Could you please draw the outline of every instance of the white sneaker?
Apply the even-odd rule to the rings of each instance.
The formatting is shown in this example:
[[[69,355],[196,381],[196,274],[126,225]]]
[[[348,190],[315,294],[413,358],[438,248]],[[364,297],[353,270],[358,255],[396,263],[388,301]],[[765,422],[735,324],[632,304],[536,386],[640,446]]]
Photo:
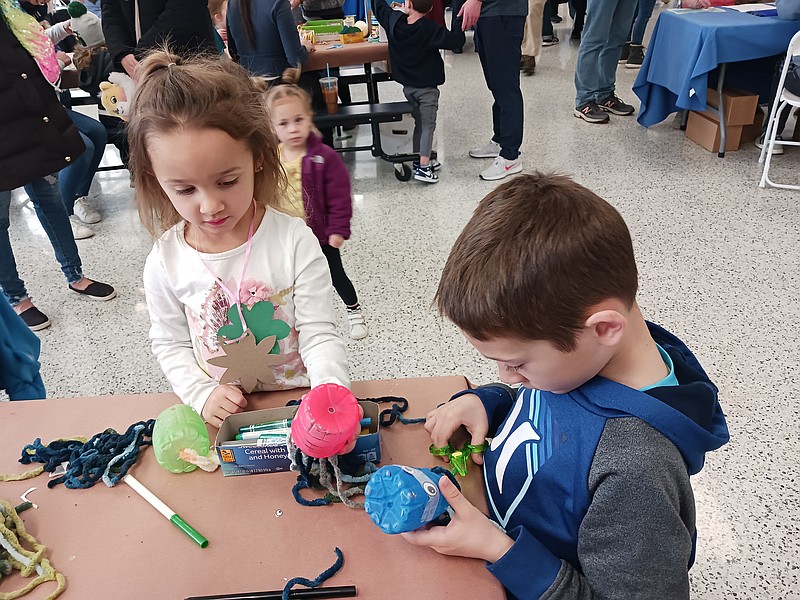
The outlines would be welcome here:
[[[347,313],[350,326],[350,337],[354,340],[359,340],[365,338],[369,332],[360,309],[360,308],[354,310],[348,309]]]
[[[94,231],[84,225],[77,215],[70,215],[69,218],[74,240],[86,239],[95,235]]]
[[[489,143],[481,147],[475,148],[469,151],[469,155],[474,158],[493,158],[498,157],[501,149],[500,145],[493,141],[490,141]]]
[[[83,223],[90,224],[100,223],[101,219],[101,215],[95,210],[90,201],[86,196],[77,198],[73,206],[74,213]]]
[[[508,160],[502,157],[498,156],[492,165],[480,173],[480,178],[484,180],[497,180],[502,179],[509,175],[519,173],[523,170],[520,158],[513,160]]]

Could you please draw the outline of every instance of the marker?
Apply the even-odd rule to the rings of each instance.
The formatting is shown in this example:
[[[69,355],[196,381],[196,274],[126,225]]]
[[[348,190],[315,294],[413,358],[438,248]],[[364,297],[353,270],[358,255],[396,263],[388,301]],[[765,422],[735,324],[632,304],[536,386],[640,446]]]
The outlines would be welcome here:
[[[259,439],[239,440],[226,441],[219,444],[220,447],[233,446],[242,447],[246,446],[251,447],[278,446],[285,445],[285,437],[264,437]]]
[[[166,518],[192,539],[196,543],[202,548],[206,548],[210,542],[203,535],[193,528],[147,488],[130,474],[123,476],[123,481]]]
[[[235,440],[246,440],[268,438],[285,438],[290,433],[290,429],[286,428],[286,429],[279,430],[257,431],[240,433],[235,436]]]
[[[237,430],[240,434],[248,432],[264,431],[290,428],[292,419],[284,419],[282,420],[262,423],[241,427]]]

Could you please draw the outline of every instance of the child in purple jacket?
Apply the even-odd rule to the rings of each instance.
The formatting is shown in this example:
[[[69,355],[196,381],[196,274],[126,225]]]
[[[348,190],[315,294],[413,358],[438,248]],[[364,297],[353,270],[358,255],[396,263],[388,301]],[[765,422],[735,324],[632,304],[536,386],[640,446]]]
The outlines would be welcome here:
[[[365,338],[368,333],[354,286],[343,269],[339,250],[350,235],[350,224],[352,209],[350,178],[343,161],[333,149],[324,144],[313,128],[311,99],[306,91],[296,85],[280,85],[270,89],[266,95],[275,130],[280,141],[281,160],[288,179],[287,194],[281,207],[284,212],[304,219],[318,239],[329,266],[334,287],[346,305],[350,329],[350,337],[355,340]]]

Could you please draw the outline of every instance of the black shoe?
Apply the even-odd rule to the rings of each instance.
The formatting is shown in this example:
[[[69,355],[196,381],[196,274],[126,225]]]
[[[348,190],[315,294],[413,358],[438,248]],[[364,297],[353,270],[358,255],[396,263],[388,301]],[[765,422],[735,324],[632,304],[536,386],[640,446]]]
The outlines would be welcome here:
[[[625,103],[614,94],[612,94],[606,98],[597,101],[597,106],[602,110],[616,115],[625,116],[632,115],[635,111],[635,107]]]
[[[553,34],[549,36],[542,36],[542,46],[545,47],[555,45],[559,43],[559,38]]]
[[[463,46],[455,49],[453,49],[453,53],[456,54],[462,54],[463,52]]]
[[[422,166],[417,166],[414,170],[414,180],[421,181],[427,183],[438,183],[438,176],[434,172],[430,165],[429,165],[424,167]]]
[[[625,64],[626,68],[636,69],[641,67],[644,57],[644,47],[640,44],[630,44],[630,51]]]
[[[47,316],[34,306],[33,306],[19,314],[20,317],[27,326],[33,331],[38,331],[46,328],[50,326],[51,322]]]
[[[113,287],[107,284],[94,281],[92,281],[86,289],[82,290],[75,288],[72,284],[68,285],[71,290],[83,295],[87,296],[94,300],[105,301],[112,299],[116,296],[116,292]]]
[[[570,35],[570,39],[573,40],[580,41],[581,37],[582,31],[578,29],[573,29]]]
[[[550,21],[553,23],[560,23],[564,20],[559,15],[555,14],[550,17]]]
[[[620,57],[618,61],[620,63],[624,63],[628,60],[630,53],[631,46],[631,42],[626,42],[623,46],[621,52]]]
[[[608,115],[597,106],[596,102],[591,101],[574,109],[574,116],[582,119],[590,123],[607,123],[609,119]]]
[[[536,60],[534,56],[527,56],[523,55],[522,57],[520,69],[523,75],[530,76],[534,75],[535,71],[536,64]]]
[[[434,173],[440,170],[442,165],[438,160],[434,158],[430,158],[428,165]],[[416,170],[420,165],[419,160],[412,161],[412,170]]]

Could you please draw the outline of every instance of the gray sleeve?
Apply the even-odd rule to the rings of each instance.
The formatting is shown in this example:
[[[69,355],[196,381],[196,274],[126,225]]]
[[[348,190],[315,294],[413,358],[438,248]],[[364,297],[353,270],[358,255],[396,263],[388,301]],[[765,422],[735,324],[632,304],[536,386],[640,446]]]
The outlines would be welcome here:
[[[609,418],[601,436],[589,474],[590,506],[579,530],[578,557],[583,573],[563,561],[558,576],[542,598],[550,600],[626,599],[631,600],[681,600],[689,598],[688,568],[695,531],[695,512],[694,499],[686,466],[677,448],[659,432],[638,418]]]

